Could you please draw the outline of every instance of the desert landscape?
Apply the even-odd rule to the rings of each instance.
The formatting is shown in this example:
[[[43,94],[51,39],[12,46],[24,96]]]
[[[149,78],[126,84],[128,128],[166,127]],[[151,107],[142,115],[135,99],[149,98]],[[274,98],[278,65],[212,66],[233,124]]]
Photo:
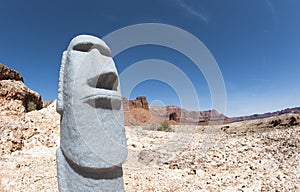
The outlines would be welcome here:
[[[131,101],[124,98],[125,125],[128,148],[128,156],[123,168],[125,191],[208,191],[212,192],[219,191],[300,191],[300,167],[299,163],[300,151],[300,116],[297,108],[260,116],[256,118],[229,118],[213,110],[204,112],[190,112],[174,106],[164,107],[149,106],[146,97],[139,97],[135,100]],[[27,87],[23,82],[23,78],[18,72],[0,64],[0,99],[1,103],[0,112],[1,151],[0,172],[0,191],[58,191],[55,151],[59,145],[60,115],[56,111],[56,101],[50,102],[42,101],[41,96]],[[224,124],[210,123],[210,116],[224,118]]]
[[[0,192],[67,192],[71,191],[170,192],[300,192],[300,51],[300,1],[259,0],[255,1],[199,1],[195,0],[133,1],[106,1],[93,0],[81,1],[21,1],[2,1],[0,15]]]

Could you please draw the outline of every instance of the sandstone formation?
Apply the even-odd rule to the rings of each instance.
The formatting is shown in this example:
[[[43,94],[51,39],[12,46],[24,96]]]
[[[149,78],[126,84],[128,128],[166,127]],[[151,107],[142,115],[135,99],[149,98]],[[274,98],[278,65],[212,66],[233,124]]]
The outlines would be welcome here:
[[[174,121],[181,124],[208,125],[209,122],[218,120],[220,119],[221,121],[225,118],[227,117],[222,114],[219,114],[216,110],[200,111],[190,111],[174,106],[168,106],[164,107],[156,106],[151,106],[150,109],[151,113],[158,116],[163,117],[166,119]]]
[[[149,106],[146,97],[142,96],[143,97],[138,97],[134,100],[128,100],[125,98],[123,98],[123,102],[125,117],[125,125],[139,125],[154,122],[158,123],[167,120],[172,124],[176,125],[177,124],[182,124],[207,125],[211,123],[217,122],[222,124],[224,119],[228,118],[222,114],[219,114],[216,110],[200,111],[190,111],[174,106],[168,106],[164,107],[156,106]]]
[[[0,81],[0,101],[1,105],[0,109],[0,113],[5,112],[3,113],[19,114],[25,112],[23,111],[28,112],[32,110],[38,110],[42,108],[43,106],[41,97],[37,92],[33,91],[27,87],[26,86],[23,82],[23,79],[19,73],[6,67],[7,66],[0,65],[0,69],[2,69],[2,73],[0,73],[1,80]]]
[[[149,122],[153,115],[150,113],[148,103],[146,99],[146,97],[138,97],[134,100],[129,100],[125,98],[122,100],[124,112],[124,121],[125,125],[137,125],[144,124],[148,122]]]
[[[0,85],[0,132],[2,137],[0,142],[1,150],[1,154],[9,154],[12,152],[23,149],[24,147],[28,147],[28,143],[33,143],[34,137],[34,135],[41,131],[40,128],[35,127],[34,128],[32,124],[38,125],[38,122],[41,120],[39,116],[35,116],[36,112],[33,110],[42,108],[42,104],[41,97],[38,93],[32,90],[25,86],[22,76],[18,72],[11,69],[3,65],[0,65],[1,76]],[[40,137],[40,141],[47,145],[51,145],[55,142],[49,140],[44,142]],[[45,120],[49,121],[54,118],[48,118]],[[27,114],[25,113],[30,111],[34,111]],[[42,116],[44,116],[43,112],[41,112]]]
[[[138,98],[137,96],[135,100],[130,100],[128,101],[128,105],[130,109],[133,108],[141,108],[147,110],[149,110],[149,106],[147,100],[145,96],[139,96]]]
[[[180,120],[179,116],[178,118],[178,113],[174,112],[173,112],[169,114],[169,121],[174,121],[179,122]]]
[[[20,73],[14,70],[13,70],[6,66],[2,64],[0,64],[0,80],[13,80],[20,81],[24,82],[23,78],[20,74]]]

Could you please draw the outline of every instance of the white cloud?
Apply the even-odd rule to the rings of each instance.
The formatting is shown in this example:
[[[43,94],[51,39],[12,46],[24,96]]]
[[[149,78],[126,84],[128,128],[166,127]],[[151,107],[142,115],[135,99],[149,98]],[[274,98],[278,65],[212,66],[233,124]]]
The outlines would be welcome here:
[[[273,23],[276,24],[277,24],[278,20],[277,16],[277,12],[275,8],[275,6],[270,0],[266,0],[267,7],[268,7],[270,12],[272,16]]]
[[[194,16],[198,18],[202,21],[206,23],[210,22],[209,21],[208,17],[202,13],[198,10],[195,9],[191,6],[186,3],[182,0],[178,0],[180,7],[182,7],[185,11]]]

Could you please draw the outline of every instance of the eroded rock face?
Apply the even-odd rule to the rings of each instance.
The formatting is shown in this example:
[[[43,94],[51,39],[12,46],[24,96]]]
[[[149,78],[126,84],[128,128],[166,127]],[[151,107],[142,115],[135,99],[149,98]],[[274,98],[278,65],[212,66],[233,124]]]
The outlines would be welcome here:
[[[59,115],[55,111],[55,102],[48,106],[48,107],[38,111],[34,111],[27,113],[22,113],[17,115],[13,114],[8,111],[1,112],[0,119],[0,131],[1,135],[0,144],[1,155],[6,155],[18,151],[25,149],[30,149],[36,146],[40,146],[51,147],[57,146],[57,139],[59,123]]]
[[[74,38],[71,42],[68,48],[64,53],[62,59],[58,88],[57,111],[61,116],[61,142],[57,152],[58,180],[60,191],[124,191],[122,165],[127,156],[127,148],[124,125],[124,115],[122,105],[122,98],[120,92],[120,86],[118,80],[118,74],[113,60],[110,55],[110,50],[102,40],[92,36],[85,35],[81,35]]]
[[[28,143],[35,143],[39,139],[35,137],[35,135],[42,132],[40,128],[34,127],[33,124],[43,121],[43,115],[37,115],[34,110],[38,110],[42,108],[42,103],[41,96],[36,92],[30,89],[23,83],[23,79],[20,74],[16,71],[10,69],[4,65],[0,64],[0,130],[1,136],[0,143],[1,155],[8,154],[22,149],[28,147]],[[49,121],[44,124],[40,124],[42,129],[46,129],[45,126],[53,123]],[[41,142],[47,142],[39,138]],[[55,119],[55,114],[51,114]],[[48,130],[42,130],[46,132],[50,130]],[[37,114],[44,114],[41,112]],[[31,111],[31,113],[25,113]]]
[[[34,110],[40,110],[43,106],[41,96],[37,92],[33,91],[26,86],[23,82],[23,78],[20,73],[5,66],[0,63],[0,104],[1,102],[0,112],[8,113],[13,114],[21,114],[24,112],[28,112]]]
[[[216,110],[200,111],[190,111],[174,106],[168,106],[164,107],[158,106],[151,106],[150,110],[152,114],[162,117],[163,117],[174,122],[180,123],[183,124],[208,125],[209,123],[219,119],[223,120],[226,116],[217,112]]]
[[[129,100],[129,108],[142,108],[146,110],[149,110],[149,105],[145,96],[139,96],[138,98],[137,96],[135,100]]]
[[[177,117],[177,113],[173,112],[175,113],[171,113],[169,116],[169,120],[172,121],[172,120],[175,121],[179,121],[179,118]]]
[[[41,97],[37,92],[33,91],[24,85],[24,83],[20,81],[10,80],[1,80],[0,83],[0,102],[4,104],[2,105],[1,106],[0,111],[11,111],[17,113],[28,112],[34,109],[38,110],[42,108],[42,106],[43,106]]]
[[[146,97],[138,97],[134,100],[129,100],[125,98],[123,98],[122,102],[123,104],[125,125],[138,125],[146,123],[150,121],[152,115],[151,114],[149,110],[149,106]]]
[[[13,80],[20,81],[24,82],[23,78],[20,74],[20,73],[14,70],[13,70],[6,66],[2,64],[0,64],[0,80]]]

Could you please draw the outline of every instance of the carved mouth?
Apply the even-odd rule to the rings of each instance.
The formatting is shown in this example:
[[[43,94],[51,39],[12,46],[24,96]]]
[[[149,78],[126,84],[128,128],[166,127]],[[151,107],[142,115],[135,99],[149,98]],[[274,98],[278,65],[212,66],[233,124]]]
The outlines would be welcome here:
[[[92,95],[86,98],[86,102],[91,106],[95,108],[109,109],[112,110],[112,109],[119,110],[121,107],[122,102],[122,98],[118,95],[101,95],[97,94],[99,95]]]

